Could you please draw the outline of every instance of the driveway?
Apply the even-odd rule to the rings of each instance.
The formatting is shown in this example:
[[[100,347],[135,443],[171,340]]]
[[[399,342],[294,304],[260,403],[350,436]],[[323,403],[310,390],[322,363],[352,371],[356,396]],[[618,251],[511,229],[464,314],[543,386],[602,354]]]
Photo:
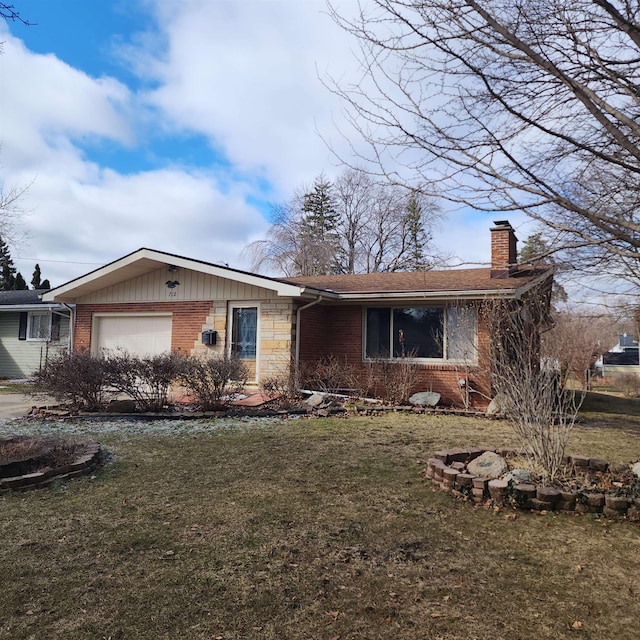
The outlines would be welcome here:
[[[45,397],[34,397],[23,394],[15,393],[8,394],[0,394],[0,422],[5,421],[10,419],[27,415],[34,406],[41,406],[57,404],[55,400]]]

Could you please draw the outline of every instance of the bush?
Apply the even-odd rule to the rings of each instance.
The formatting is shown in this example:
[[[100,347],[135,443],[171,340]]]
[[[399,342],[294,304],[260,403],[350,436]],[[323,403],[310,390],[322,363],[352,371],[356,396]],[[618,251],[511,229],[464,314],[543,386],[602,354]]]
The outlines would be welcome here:
[[[396,361],[382,359],[373,361],[368,364],[366,386],[367,392],[387,402],[394,404],[406,404],[416,387],[416,376],[419,365],[410,358],[403,358]]]
[[[361,395],[361,386],[357,368],[333,355],[329,355],[318,360],[302,363],[300,374],[301,386],[308,389],[321,391],[329,393],[343,393]]]
[[[195,396],[200,410],[211,410],[227,404],[232,397],[242,391],[248,378],[248,370],[245,364],[239,359],[226,356],[222,357],[212,357],[205,359],[194,357],[186,358],[179,380],[188,391]]]
[[[34,392],[50,394],[58,400],[70,403],[75,407],[83,408],[89,411],[99,410],[104,404],[108,386],[105,362],[102,357],[92,356],[88,351],[83,350],[57,356],[49,359],[43,368],[35,374]]]
[[[615,378],[616,385],[621,391],[626,398],[637,398],[640,394],[640,376],[631,372],[627,372],[620,375]]]
[[[104,363],[107,383],[115,390],[131,397],[141,411],[159,411],[168,405],[168,395],[171,384],[181,379],[190,359],[178,352],[165,353],[157,355],[144,357],[136,356],[124,351],[118,351],[107,354],[104,358]]]

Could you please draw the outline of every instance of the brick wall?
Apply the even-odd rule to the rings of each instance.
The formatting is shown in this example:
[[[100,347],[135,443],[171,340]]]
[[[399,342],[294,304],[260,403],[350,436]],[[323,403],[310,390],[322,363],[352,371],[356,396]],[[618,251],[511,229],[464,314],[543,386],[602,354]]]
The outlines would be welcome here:
[[[491,277],[503,277],[509,274],[509,268],[517,263],[517,240],[514,230],[508,222],[498,224],[491,229]]]
[[[301,317],[301,328],[300,361],[304,363],[313,361],[329,355],[335,356],[348,365],[356,367],[364,376],[368,365],[363,358],[363,316],[365,307],[359,305],[339,306],[324,305],[320,304],[302,312]],[[480,393],[471,393],[470,400],[475,407],[485,407],[491,394],[490,375],[490,338],[487,314],[480,310],[478,316],[478,342],[477,365],[469,367],[444,363],[420,364],[416,376],[416,391],[434,391],[441,394],[443,403],[451,405],[462,405],[462,398],[458,382],[460,378],[468,378],[471,387]]]

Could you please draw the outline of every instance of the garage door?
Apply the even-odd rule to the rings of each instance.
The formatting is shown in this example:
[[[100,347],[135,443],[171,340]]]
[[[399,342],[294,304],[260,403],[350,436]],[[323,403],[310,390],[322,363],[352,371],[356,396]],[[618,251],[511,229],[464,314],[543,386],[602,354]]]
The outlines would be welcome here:
[[[94,327],[94,338],[93,342],[96,346],[96,351],[121,349],[136,355],[156,355],[171,350],[172,317],[168,315],[152,316],[136,315],[100,316],[95,318]]]

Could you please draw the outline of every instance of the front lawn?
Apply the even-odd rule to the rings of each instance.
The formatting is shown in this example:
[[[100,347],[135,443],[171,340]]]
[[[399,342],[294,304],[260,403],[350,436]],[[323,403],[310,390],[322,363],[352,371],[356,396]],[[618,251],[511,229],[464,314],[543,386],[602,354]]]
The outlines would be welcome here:
[[[109,423],[52,424],[49,430],[97,439],[113,454],[113,460],[93,479],[78,479],[49,490],[0,496],[0,554],[3,582],[0,592],[0,638],[5,639],[261,639],[444,639],[637,638],[640,609],[640,525],[598,520],[590,516],[534,515],[475,507],[452,499],[420,477],[431,452],[444,447],[515,444],[503,422],[454,417],[393,414],[372,418],[206,423],[133,423],[128,431]],[[638,418],[608,422],[599,414],[575,429],[571,451],[619,462],[640,458],[640,424]],[[33,432],[38,426],[28,423],[24,432]]]

